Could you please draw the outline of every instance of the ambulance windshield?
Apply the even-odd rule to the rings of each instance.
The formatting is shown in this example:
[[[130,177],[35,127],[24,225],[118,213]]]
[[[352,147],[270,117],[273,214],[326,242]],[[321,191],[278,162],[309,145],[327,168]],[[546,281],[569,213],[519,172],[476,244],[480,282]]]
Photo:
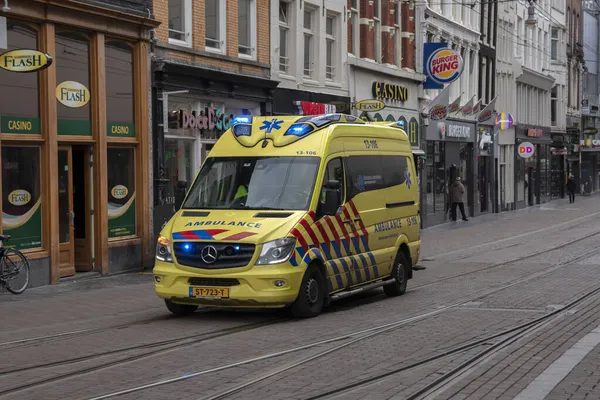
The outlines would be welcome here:
[[[215,157],[207,160],[190,190],[187,198],[183,206],[184,209],[247,209],[270,210],[308,210],[320,161],[319,157],[233,157],[223,158]]]

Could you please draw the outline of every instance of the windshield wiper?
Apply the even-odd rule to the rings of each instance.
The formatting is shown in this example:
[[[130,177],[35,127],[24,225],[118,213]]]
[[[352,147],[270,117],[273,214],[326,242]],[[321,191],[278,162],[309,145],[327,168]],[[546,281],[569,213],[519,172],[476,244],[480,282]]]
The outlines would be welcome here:
[[[243,206],[245,207],[238,207],[232,208],[230,209],[239,210],[264,210],[279,211],[283,211],[283,209],[282,208],[266,207],[249,207]]]

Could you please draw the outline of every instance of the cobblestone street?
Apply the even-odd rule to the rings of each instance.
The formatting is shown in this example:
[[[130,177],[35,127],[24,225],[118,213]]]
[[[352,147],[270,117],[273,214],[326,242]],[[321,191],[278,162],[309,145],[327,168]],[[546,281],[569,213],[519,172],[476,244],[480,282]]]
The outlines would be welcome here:
[[[0,292],[0,348],[3,360],[0,366],[0,399],[258,399],[567,399],[600,399],[600,249],[600,200],[593,195],[571,204],[565,199],[519,211],[479,217],[466,222],[455,222],[422,230],[422,270],[415,271],[405,296],[387,298],[381,289],[333,303],[320,317],[294,321],[286,310],[228,311],[203,308],[186,318],[172,317],[154,291],[150,272],[89,279],[76,279],[56,285],[30,289],[18,296]]]

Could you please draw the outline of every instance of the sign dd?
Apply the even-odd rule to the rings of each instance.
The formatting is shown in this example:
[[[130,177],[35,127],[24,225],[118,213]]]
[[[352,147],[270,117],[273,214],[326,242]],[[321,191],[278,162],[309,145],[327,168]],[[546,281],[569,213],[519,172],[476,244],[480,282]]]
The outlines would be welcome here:
[[[525,158],[529,158],[534,155],[534,145],[528,142],[524,142],[519,145],[518,149],[518,153],[520,157]]]

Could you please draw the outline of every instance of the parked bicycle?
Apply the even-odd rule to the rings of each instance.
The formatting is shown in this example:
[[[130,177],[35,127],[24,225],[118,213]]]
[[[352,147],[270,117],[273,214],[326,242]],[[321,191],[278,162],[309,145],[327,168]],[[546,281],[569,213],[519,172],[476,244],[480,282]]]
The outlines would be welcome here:
[[[5,248],[4,243],[10,240],[11,236],[9,235],[0,235],[0,284],[6,288],[10,292],[14,294],[20,294],[24,292],[29,282],[29,264],[27,259],[19,250],[12,248]]]

